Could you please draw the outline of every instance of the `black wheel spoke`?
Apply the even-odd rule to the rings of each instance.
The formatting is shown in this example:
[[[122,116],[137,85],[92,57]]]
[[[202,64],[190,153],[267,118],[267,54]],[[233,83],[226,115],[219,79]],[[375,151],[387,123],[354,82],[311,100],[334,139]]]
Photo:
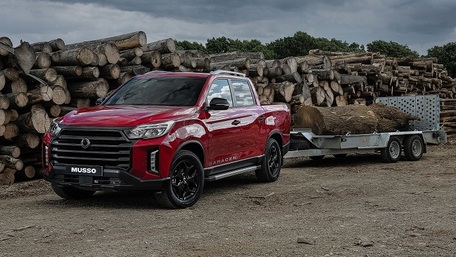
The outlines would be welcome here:
[[[173,176],[171,181],[173,189],[177,198],[181,200],[187,200],[191,198],[196,194],[198,186],[198,177],[195,165],[189,161],[183,160],[177,165]]]

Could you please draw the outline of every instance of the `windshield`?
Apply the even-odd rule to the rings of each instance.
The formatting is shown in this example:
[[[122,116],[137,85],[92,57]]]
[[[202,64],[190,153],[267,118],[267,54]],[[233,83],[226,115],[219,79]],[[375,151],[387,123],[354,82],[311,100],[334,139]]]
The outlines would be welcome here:
[[[107,100],[106,105],[154,105],[177,106],[191,106],[195,105],[206,78],[168,77],[161,77],[157,78],[135,78],[129,81],[118,90]]]

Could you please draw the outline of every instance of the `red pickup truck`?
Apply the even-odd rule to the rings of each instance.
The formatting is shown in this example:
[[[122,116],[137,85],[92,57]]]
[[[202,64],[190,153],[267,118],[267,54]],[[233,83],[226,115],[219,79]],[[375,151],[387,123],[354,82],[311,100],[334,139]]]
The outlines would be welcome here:
[[[256,91],[251,81],[240,73],[216,71],[209,73],[164,72],[151,72],[134,77],[105,99],[100,100],[98,105],[73,111],[53,121],[50,129],[43,137],[43,177],[50,182],[56,194],[66,199],[81,199],[89,197],[99,190],[153,190],[158,203],[167,208],[183,208],[191,206],[197,202],[201,195],[206,181],[212,181],[248,172],[254,172],[260,181],[273,182],[279,177],[283,157],[288,151],[290,140],[290,113],[286,104],[260,105]]]

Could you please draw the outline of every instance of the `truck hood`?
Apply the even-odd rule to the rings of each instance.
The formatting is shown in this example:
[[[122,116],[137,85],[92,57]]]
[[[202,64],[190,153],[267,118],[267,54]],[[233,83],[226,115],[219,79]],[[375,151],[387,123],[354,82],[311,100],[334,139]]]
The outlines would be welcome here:
[[[198,109],[194,107],[182,106],[175,107],[173,106],[94,106],[92,107],[82,108],[71,112],[65,115],[61,121],[61,124],[66,125],[89,126],[99,126],[116,127],[121,126],[130,127],[142,124],[152,123],[173,120],[177,120],[185,116],[194,115]]]

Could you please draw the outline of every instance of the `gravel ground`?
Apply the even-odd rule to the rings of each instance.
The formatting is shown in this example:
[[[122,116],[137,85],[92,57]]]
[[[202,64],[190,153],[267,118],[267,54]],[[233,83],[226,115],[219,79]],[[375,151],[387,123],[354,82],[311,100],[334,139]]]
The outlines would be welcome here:
[[[48,183],[42,180],[15,183],[11,186],[0,188],[0,256],[456,256],[456,144],[449,143],[445,145],[431,146],[421,160],[416,162],[401,161],[393,164],[382,163],[379,155],[350,155],[343,159],[327,157],[321,161],[312,161],[307,158],[287,159],[278,182],[264,184],[258,183],[252,174],[244,175],[207,184],[203,196],[195,206],[180,210],[161,209],[149,192],[102,192],[85,201],[69,201],[61,199],[52,192]]]

